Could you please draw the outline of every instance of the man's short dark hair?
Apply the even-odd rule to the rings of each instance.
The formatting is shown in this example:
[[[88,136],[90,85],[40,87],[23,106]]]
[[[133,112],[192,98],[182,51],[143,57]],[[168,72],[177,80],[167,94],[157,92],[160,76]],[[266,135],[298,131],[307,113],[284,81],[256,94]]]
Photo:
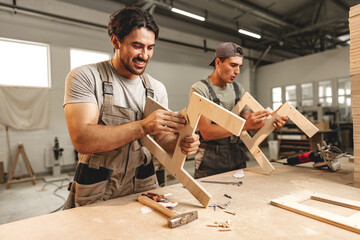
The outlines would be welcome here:
[[[135,28],[139,28],[144,27],[154,32],[155,34],[155,39],[157,39],[159,33],[159,29],[152,16],[150,13],[139,8],[133,7],[128,7],[118,11],[114,13],[110,16],[110,20],[108,26],[108,33],[110,37],[113,34],[115,34],[121,43],[125,37]]]

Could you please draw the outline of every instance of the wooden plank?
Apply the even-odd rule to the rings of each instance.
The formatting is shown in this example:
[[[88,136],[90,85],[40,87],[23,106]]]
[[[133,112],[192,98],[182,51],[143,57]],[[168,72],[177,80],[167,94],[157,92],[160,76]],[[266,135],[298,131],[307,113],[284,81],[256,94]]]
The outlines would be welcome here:
[[[360,211],[360,203],[359,201],[355,201],[342,198],[336,197],[329,195],[317,193],[313,193],[311,196],[311,200],[312,199],[340,206],[353,209],[358,210]]]
[[[310,138],[317,132],[320,130],[316,127],[305,117],[298,111],[289,103],[284,103],[273,117],[273,120],[282,116],[288,116],[292,122],[294,122],[297,127],[298,127]]]
[[[241,134],[241,138],[244,143],[255,158],[266,174],[270,174],[274,169],[274,168],[258,146],[263,142],[274,129],[273,122],[278,118],[282,116],[288,116],[304,133],[310,137],[311,137],[319,130],[315,126],[293,107],[288,103],[284,103],[273,116],[267,118],[264,122],[264,126],[251,138],[249,134],[245,131]],[[254,112],[260,111],[264,109],[247,91],[240,100],[232,110],[233,113],[239,115],[243,109],[247,106]],[[254,154],[258,155],[256,158]]]
[[[258,146],[255,146],[251,145],[251,138],[247,131],[243,131],[241,135],[241,138],[245,145],[249,150],[252,155],[253,155],[255,159],[266,174],[270,174],[271,172],[275,170],[275,169],[273,166],[266,157]]]
[[[270,204],[274,205],[299,214],[333,225],[356,233],[360,233],[360,226],[357,221],[353,221],[352,217],[345,217],[312,207],[307,206],[299,203],[299,202],[304,201],[310,199],[320,200],[321,201],[346,207],[351,206],[359,206],[360,202],[353,201],[349,200],[322,194],[312,193],[306,193],[290,195],[280,198],[273,200],[271,200]]]
[[[360,45],[359,41],[360,27],[360,3],[350,8],[349,14],[350,18],[349,19],[350,39],[351,43],[350,48],[350,64],[351,86],[352,112],[354,129],[353,133],[354,141],[354,186],[360,188],[360,171],[356,171],[360,165],[360,157],[358,149],[356,145],[357,140],[360,135],[359,124],[360,120],[358,117],[360,114],[360,109],[359,105],[360,93],[359,83],[360,79]]]
[[[350,18],[357,17],[355,16],[360,15],[360,4],[359,4],[357,5],[356,5],[350,8],[349,15]]]
[[[240,134],[245,123],[245,120],[238,116],[196,93],[192,93],[185,118],[189,121],[183,129],[179,130],[179,137],[173,155],[171,156],[158,144],[149,136],[145,136],[140,140],[145,147],[160,161],[169,172],[173,174],[202,205],[206,208],[212,196],[188,173],[183,169],[183,165],[186,159],[186,155],[183,154],[178,142],[186,136],[190,136],[195,132],[200,116],[203,115],[237,136]],[[153,99],[148,97],[146,103],[143,115],[143,117],[146,117],[154,111],[158,109],[163,109],[168,110],[163,107]]]

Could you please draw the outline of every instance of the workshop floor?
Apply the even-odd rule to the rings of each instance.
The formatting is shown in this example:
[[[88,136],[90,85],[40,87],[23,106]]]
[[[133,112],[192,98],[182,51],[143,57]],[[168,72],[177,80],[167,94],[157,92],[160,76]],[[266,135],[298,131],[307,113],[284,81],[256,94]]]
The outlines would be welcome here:
[[[6,189],[6,184],[0,184],[0,224],[8,223],[19,220],[37,216],[50,213],[61,209],[68,195],[67,185],[73,177],[73,173],[63,174],[58,178],[52,178],[52,176],[47,176],[37,177],[36,185],[33,185],[31,181],[19,183],[12,183],[10,189]],[[183,168],[193,176],[194,172],[195,164],[194,160],[186,160]],[[167,178],[166,185],[170,185],[178,183],[178,182],[171,174],[167,174]],[[257,166],[257,162],[252,157],[247,163],[247,167]],[[265,154],[267,154],[267,150],[265,147],[263,150]]]

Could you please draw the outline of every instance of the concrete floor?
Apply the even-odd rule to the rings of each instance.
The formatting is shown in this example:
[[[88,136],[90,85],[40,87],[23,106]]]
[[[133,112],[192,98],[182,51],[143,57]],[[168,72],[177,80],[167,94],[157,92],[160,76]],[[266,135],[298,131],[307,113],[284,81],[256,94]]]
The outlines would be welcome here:
[[[68,195],[67,185],[73,178],[73,173],[68,174],[63,174],[58,178],[53,178],[51,176],[38,177],[36,181],[36,185],[33,185],[31,181],[19,183],[12,183],[10,189],[6,189],[6,184],[0,184],[0,224],[2,224],[50,213],[61,210],[64,203]],[[187,171],[193,176],[195,167],[195,160],[187,160],[184,165],[184,169]],[[178,182],[171,174],[167,174],[167,180],[166,185],[170,185],[178,183]],[[257,166],[257,162],[252,157],[247,163],[247,167]],[[266,155],[268,150],[266,148],[263,150]]]
[[[61,208],[68,194],[67,185],[72,177],[64,173],[60,178],[53,179],[52,176],[48,176],[37,178],[35,186],[31,181],[11,184],[10,189],[6,189],[6,184],[0,184],[0,224],[6,223],[19,220],[37,216],[50,213]]]

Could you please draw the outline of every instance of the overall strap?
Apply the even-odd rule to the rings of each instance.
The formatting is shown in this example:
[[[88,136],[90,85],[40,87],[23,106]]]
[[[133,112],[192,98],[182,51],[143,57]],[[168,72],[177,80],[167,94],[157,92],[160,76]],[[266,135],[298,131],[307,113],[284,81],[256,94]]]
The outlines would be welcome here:
[[[146,90],[146,97],[149,97],[154,98],[154,91],[151,87],[151,84],[148,76],[145,72],[144,74],[140,75],[140,77],[142,80],[142,82]]]
[[[220,101],[213,89],[208,82],[204,79],[202,79],[201,82],[202,82],[207,86],[211,96],[213,98],[213,102],[214,102],[219,105],[220,105]]]
[[[235,106],[237,103],[240,99],[240,93],[238,84],[237,84],[234,80],[233,85],[235,92],[236,97],[235,100]]]
[[[113,104],[113,86],[112,82],[111,71],[107,60],[96,64],[102,81],[102,86],[103,94],[104,98],[102,108],[104,112],[111,113],[108,111],[111,111],[111,107]],[[100,113],[100,118],[101,120],[102,111]]]

